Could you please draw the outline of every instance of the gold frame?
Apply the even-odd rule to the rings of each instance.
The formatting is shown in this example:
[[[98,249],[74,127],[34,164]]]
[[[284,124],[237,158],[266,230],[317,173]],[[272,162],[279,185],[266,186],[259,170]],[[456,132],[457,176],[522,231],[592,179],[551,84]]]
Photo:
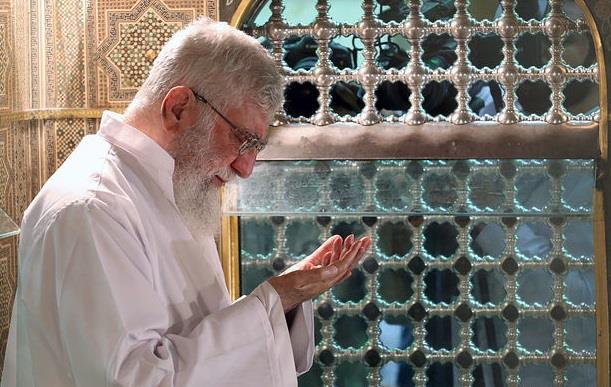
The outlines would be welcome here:
[[[239,227],[238,216],[223,216],[221,220],[220,248],[221,262],[227,287],[232,300],[236,300],[240,295],[240,273],[239,250]],[[233,14],[229,24],[237,29],[246,17],[247,13],[258,0],[242,0]]]
[[[597,342],[596,346],[597,362],[597,386],[610,386],[610,379],[611,365],[610,361],[609,316],[606,239],[605,232],[605,211],[603,190],[604,184],[597,180],[596,188],[594,194],[593,220],[595,257]],[[594,42],[596,55],[599,67],[599,92],[600,114],[598,137],[599,155],[599,160],[598,168],[604,168],[602,174],[598,170],[598,176],[607,177],[608,149],[608,122],[611,122],[611,115],[608,111],[608,93],[606,79],[606,67],[602,42],[598,28],[589,7],[585,4],[585,0],[575,0],[577,4],[583,12]],[[222,244],[222,261],[228,288],[233,299],[239,297],[239,253],[238,216],[223,217],[223,224],[221,238]],[[242,0],[231,18],[230,24],[238,29],[252,8],[260,0]]]
[[[26,110],[14,112],[0,113],[0,125],[7,122],[13,122],[35,120],[52,120],[78,118],[82,119],[85,118],[97,119],[101,118],[104,111],[108,110],[113,111],[118,113],[122,113],[124,109],[116,108],[54,108],[50,109],[40,109]]]
[[[609,310],[606,243],[605,224],[604,185],[602,181],[597,181],[594,197],[593,220],[595,259],[596,312],[597,340],[596,346],[597,362],[597,386],[610,386],[610,379],[611,365],[609,355],[610,351],[609,340]],[[598,140],[600,153],[597,168],[603,168],[602,174],[597,170],[597,180],[602,176],[603,180],[608,174],[608,123],[611,119],[608,110],[608,95],[606,75],[606,67],[602,42],[598,28],[589,7],[585,4],[585,0],[575,0],[577,4],[583,12],[594,42],[596,55],[599,68],[599,96],[600,102],[599,138]]]
[[[221,262],[227,287],[232,300],[236,300],[240,295],[240,273],[239,250],[239,245],[238,216],[223,216],[221,222],[221,238],[220,242],[221,250]]]
[[[237,8],[231,18],[229,24],[235,28],[239,28],[240,24],[244,21],[248,12],[252,9],[252,6],[259,0],[241,0]]]

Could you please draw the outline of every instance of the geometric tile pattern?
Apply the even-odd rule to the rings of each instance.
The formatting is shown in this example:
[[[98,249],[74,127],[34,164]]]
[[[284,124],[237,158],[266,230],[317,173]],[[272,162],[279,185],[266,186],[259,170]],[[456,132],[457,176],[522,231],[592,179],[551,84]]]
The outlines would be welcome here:
[[[0,207],[6,211],[9,210],[9,215],[10,213],[9,207],[12,207],[13,187],[14,174],[12,170],[12,149],[13,145],[10,136],[11,129],[8,125],[0,128],[0,162],[1,166],[0,171],[0,197],[3,199]]]
[[[142,17],[135,23],[119,23],[118,43],[109,52],[108,57],[114,66],[118,67],[119,89],[137,89],[147,77],[149,69],[162,46],[174,33],[181,28],[182,23],[176,22],[165,22],[153,9],[148,9]]]
[[[183,0],[166,1],[154,0],[129,1],[130,8],[126,3],[121,1],[101,0],[89,5],[87,16],[87,53],[92,59],[89,63],[87,80],[90,91],[90,106],[125,106],[134,95],[138,87],[146,76],[149,68],[162,44],[171,36],[172,32],[193,20],[199,15],[205,14],[206,0],[189,1]]]
[[[199,15],[218,16],[217,0],[0,0],[0,114],[16,106],[19,110],[47,108],[72,108],[125,106],[140,80],[131,78],[133,69],[144,70],[145,64],[132,60],[120,62],[124,53],[140,52],[130,46],[131,33],[143,32],[133,28],[144,28],[147,20],[150,28],[146,30],[146,39],[154,38],[155,47],[168,36],[170,30],[192,20]],[[0,206],[19,224],[23,212],[46,179],[57,169],[84,135],[97,132],[100,119],[71,119],[6,122],[0,117]],[[17,237],[0,241],[0,365],[3,361],[11,303],[15,288]],[[113,49],[115,54],[111,62],[110,53]],[[120,56],[119,44],[124,45]],[[136,63],[136,67],[124,64]],[[109,65],[115,73],[108,71]],[[15,53],[13,47],[20,48]]]
[[[55,128],[56,150],[56,162],[54,167],[57,169],[66,159],[86,134],[86,122],[82,119],[69,119],[67,120],[57,120],[53,122],[54,130]]]
[[[37,165],[32,162],[35,157],[31,152],[32,150],[31,145],[36,145],[36,140],[33,144],[30,142],[32,131],[31,133],[32,124],[28,122],[19,122],[11,124],[11,134],[13,137],[13,157],[11,158],[13,171],[13,184],[14,208],[8,208],[8,214],[19,222],[29,202],[33,198],[32,191],[32,178],[36,173]]]
[[[46,13],[62,14],[62,18],[45,18],[47,36],[53,36],[52,41],[47,44],[46,66],[47,70],[46,79],[46,106],[53,107],[85,107],[85,74],[84,25],[83,8],[75,5],[75,0],[56,0],[46,2]]]
[[[97,130],[99,120],[95,119],[75,119],[45,120],[40,122],[46,141],[44,145],[45,149],[44,155],[46,168],[42,177],[43,182],[54,173],[57,168],[59,168],[85,135],[95,133]]]
[[[10,323],[10,318],[16,285],[16,260],[15,260],[17,245],[17,236],[0,240],[0,328],[0,352],[2,359],[7,344],[8,334],[8,330]]]
[[[109,14],[109,34],[107,39],[103,41],[98,50],[100,65],[110,78],[110,98],[119,99],[131,97],[142,83],[148,74],[149,69],[162,46],[179,28],[193,20],[193,11],[170,11],[160,2],[151,3],[143,1],[129,12],[116,11]]]

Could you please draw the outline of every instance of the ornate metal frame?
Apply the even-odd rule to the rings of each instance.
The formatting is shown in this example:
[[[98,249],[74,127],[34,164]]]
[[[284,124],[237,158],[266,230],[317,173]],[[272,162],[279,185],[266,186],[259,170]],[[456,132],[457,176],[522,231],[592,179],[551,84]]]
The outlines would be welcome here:
[[[420,107],[419,93],[412,93],[410,100],[414,109],[400,119],[392,118],[385,121],[401,121],[404,126],[386,122],[374,111],[373,90],[380,74],[374,66],[366,67],[357,73],[338,72],[324,62],[329,41],[335,32],[358,35],[366,46],[373,44],[373,37],[382,30],[389,34],[403,32],[410,40],[413,58],[420,58],[420,39],[423,32],[448,33],[454,37],[459,47],[458,61],[446,72],[429,72],[417,59],[401,73],[393,72],[387,74],[385,79],[405,81],[410,88],[417,89],[426,81],[450,79],[458,88],[458,109],[448,120],[453,124],[468,124],[475,118],[467,109],[466,88],[473,73],[464,56],[466,41],[470,35],[472,26],[465,12],[466,0],[459,0],[455,18],[446,25],[424,25],[416,18],[410,18],[401,26],[380,26],[372,16],[373,0],[365,8],[365,21],[357,26],[336,26],[325,16],[326,1],[318,1],[319,18],[312,27],[293,27],[293,32],[301,34],[307,32],[319,40],[322,68],[312,74],[288,73],[285,80],[307,81],[329,86],[332,81],[358,79],[366,90],[365,109],[353,122],[376,128],[353,128],[347,132],[345,120],[332,114],[328,109],[328,95],[323,90],[321,107],[309,125],[302,120],[279,116],[279,123],[302,122],[296,126],[271,128],[270,147],[259,155],[259,160],[417,158],[484,158],[488,157],[511,158],[592,158],[597,160],[597,175],[594,199],[594,232],[596,264],[597,340],[598,385],[605,386],[610,384],[610,362],[608,276],[611,270],[607,257],[611,252],[611,238],[605,238],[611,227],[605,208],[611,205],[611,182],[608,175],[608,123],[611,119],[607,106],[608,100],[605,59],[599,31],[591,12],[584,0],[575,0],[585,15],[585,25],[568,25],[561,16],[560,1],[553,0],[551,17],[544,23],[531,21],[525,24],[517,23],[511,9],[514,1],[502,0],[503,15],[497,23],[481,23],[475,31],[499,33],[504,42],[504,64],[497,71],[483,74],[484,79],[497,79],[508,92],[508,103],[495,124],[479,122],[463,126],[439,123],[441,130],[423,134],[421,125],[429,120]],[[599,82],[599,115],[591,125],[570,125],[562,108],[561,87],[567,78],[597,78]],[[521,72],[516,65],[510,41],[521,31],[546,31],[552,42],[552,64],[541,71]],[[599,72],[585,71],[569,72],[559,63],[561,37],[567,30],[589,28],[594,41]],[[514,86],[519,79],[545,79],[552,87],[552,108],[544,118],[547,123],[523,122],[535,119],[518,115],[514,106]],[[224,217],[223,222],[221,252],[227,283],[233,297],[239,296],[238,217]],[[276,62],[282,62],[282,31],[288,29],[281,17],[281,2],[272,0],[272,21],[264,28],[253,28],[254,35],[265,33],[277,38],[272,51]],[[231,25],[241,26],[261,2],[254,0],[241,0],[231,19]],[[410,1],[411,14],[418,13],[419,1]],[[341,132],[342,142],[333,141]],[[366,57],[366,62],[373,63],[373,57]]]

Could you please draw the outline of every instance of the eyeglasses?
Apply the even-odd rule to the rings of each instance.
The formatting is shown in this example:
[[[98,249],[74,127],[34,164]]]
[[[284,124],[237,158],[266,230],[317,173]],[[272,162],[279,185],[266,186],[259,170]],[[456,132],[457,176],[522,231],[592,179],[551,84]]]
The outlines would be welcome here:
[[[240,128],[234,124],[217,109],[204,97],[192,90],[193,93],[197,100],[206,104],[229,125],[233,133],[242,143],[239,148],[239,155],[243,155],[253,149],[258,153],[265,148],[266,142],[258,137],[257,135],[246,129]]]

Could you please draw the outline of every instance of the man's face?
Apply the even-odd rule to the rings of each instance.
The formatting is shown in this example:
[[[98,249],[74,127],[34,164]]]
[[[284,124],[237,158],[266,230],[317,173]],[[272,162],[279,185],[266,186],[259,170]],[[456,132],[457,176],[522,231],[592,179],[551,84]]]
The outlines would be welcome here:
[[[235,177],[248,178],[252,172],[256,157],[256,151],[251,149],[242,155],[238,153],[242,143],[233,132],[229,124],[217,115],[214,127],[206,131],[205,122],[184,132],[176,141],[175,154],[174,190],[177,204],[190,229],[194,234],[207,233],[218,234],[220,214],[220,188]],[[248,104],[237,108],[230,108],[224,114],[234,125],[245,129],[263,139],[267,136],[268,116],[256,106]]]

